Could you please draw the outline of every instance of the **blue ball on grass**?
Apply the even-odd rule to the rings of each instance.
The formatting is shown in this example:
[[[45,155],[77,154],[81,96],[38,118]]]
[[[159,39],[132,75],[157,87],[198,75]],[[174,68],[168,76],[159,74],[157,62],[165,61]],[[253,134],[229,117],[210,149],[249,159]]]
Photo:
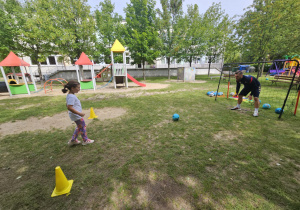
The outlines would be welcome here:
[[[280,114],[281,112],[282,109],[280,108],[276,108],[275,111],[275,113]],[[283,113],[284,111],[285,110],[282,111]]]
[[[271,107],[271,105],[266,103],[264,104],[263,104],[262,108],[265,109],[270,109]]]
[[[213,93],[213,91],[209,91],[208,90],[207,95],[211,95],[209,94]]]
[[[178,121],[179,119],[179,115],[175,113],[172,118],[174,122],[175,121]]]

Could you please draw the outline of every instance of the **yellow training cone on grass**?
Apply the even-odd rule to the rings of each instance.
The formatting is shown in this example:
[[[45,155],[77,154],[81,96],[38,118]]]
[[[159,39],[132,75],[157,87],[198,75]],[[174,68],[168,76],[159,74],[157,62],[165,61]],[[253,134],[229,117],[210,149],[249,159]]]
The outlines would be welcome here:
[[[90,117],[87,119],[91,119],[98,118],[98,116],[96,116],[96,115],[92,107],[91,106],[90,113]]]
[[[60,195],[69,193],[71,189],[73,182],[73,180],[67,180],[67,179],[61,169],[60,166],[57,166],[55,169],[56,186],[51,196],[52,197],[58,196]]]

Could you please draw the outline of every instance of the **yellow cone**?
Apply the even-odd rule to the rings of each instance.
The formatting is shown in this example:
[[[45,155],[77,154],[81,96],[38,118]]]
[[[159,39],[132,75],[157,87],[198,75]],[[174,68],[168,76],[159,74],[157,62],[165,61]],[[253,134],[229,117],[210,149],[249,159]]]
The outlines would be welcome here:
[[[92,107],[91,106],[90,113],[90,117],[87,119],[91,119],[98,118],[98,116],[96,116],[96,115]]]
[[[61,169],[60,166],[57,166],[55,169],[56,186],[51,196],[52,197],[58,196],[60,195],[69,193],[71,189],[73,182],[73,180],[67,180],[67,179]]]

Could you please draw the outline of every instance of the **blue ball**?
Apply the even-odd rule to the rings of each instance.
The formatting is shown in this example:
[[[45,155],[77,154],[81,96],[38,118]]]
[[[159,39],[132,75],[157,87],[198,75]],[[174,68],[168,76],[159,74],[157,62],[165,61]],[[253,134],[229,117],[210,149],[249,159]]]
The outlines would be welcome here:
[[[266,78],[266,80],[269,80],[269,78]]]
[[[263,104],[262,108],[265,109],[270,109],[271,107],[271,105],[266,103],[267,104]]]
[[[281,113],[281,108],[276,108],[275,111],[275,113],[280,114]],[[282,111],[283,113],[284,111],[285,110]]]
[[[223,94],[223,92],[218,92],[218,96],[224,95]]]
[[[172,118],[174,122],[175,121],[178,121],[179,119],[179,115],[175,113]]]
[[[215,91],[210,91],[206,93],[208,94],[206,95],[209,95]]]

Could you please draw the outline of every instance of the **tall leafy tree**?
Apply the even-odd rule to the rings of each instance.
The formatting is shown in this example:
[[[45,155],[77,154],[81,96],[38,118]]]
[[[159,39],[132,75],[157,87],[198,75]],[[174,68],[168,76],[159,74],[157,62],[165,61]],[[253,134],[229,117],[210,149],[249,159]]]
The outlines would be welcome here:
[[[115,5],[111,3],[111,0],[103,0],[105,1],[99,3],[100,8],[95,11],[96,27],[96,31],[98,40],[97,41],[97,45],[96,49],[98,53],[99,61],[103,61],[106,63],[110,63],[111,61],[110,54],[110,50],[115,40],[117,39],[121,42],[124,43],[122,35],[122,32],[124,35],[124,26],[122,23],[122,16],[115,13],[114,12]]]
[[[15,38],[20,32],[20,27],[18,24],[20,16],[19,14],[22,10],[22,6],[18,0],[0,0],[0,60],[4,59],[7,56],[10,51],[18,52],[18,42],[16,42]]]
[[[237,63],[242,62],[242,59],[241,48],[237,39],[234,33],[229,36],[229,38],[225,44],[224,57],[224,63]]]
[[[160,19],[157,25],[159,26],[160,48],[160,54],[167,59],[168,69],[168,79],[170,79],[170,66],[171,60],[177,56],[180,48],[180,42],[182,38],[182,31],[180,25],[180,20],[182,20],[183,13],[182,8],[182,4],[183,0],[160,0],[162,10],[157,10]]]
[[[182,34],[181,37],[182,37],[179,42],[180,48],[178,55],[179,61],[183,60],[189,62],[190,67],[192,63],[196,58],[205,54],[205,51],[207,42],[205,34],[205,25],[203,22],[203,18],[199,13],[199,9],[197,4],[193,5],[188,5],[187,13],[184,18],[183,24],[180,24],[182,30]]]
[[[237,33],[240,38],[241,45],[243,49],[243,56],[244,60],[261,61],[278,58],[283,58],[283,55],[297,53],[300,45],[299,39],[300,29],[296,23],[300,21],[300,15],[296,12],[298,7],[300,9],[300,1],[292,0],[287,1],[283,0],[254,0],[252,4],[245,13],[240,20],[237,29]],[[258,76],[261,75],[264,66],[262,65],[259,69]]]
[[[95,23],[94,18],[91,14],[90,10],[90,6],[87,5],[87,0],[57,0],[54,4],[56,9],[55,20],[56,18],[56,25],[59,30],[57,32],[59,39],[57,39],[55,43],[58,48],[59,53],[63,55],[67,55],[71,58],[72,62],[79,58],[81,53],[85,51],[85,54],[93,56],[95,51],[96,36],[95,31]]]
[[[206,28],[207,43],[206,54],[208,56],[209,60],[209,66],[208,77],[210,74],[210,66],[212,62],[216,61],[216,59],[220,59],[220,58],[224,53],[225,46],[230,34],[230,26],[232,25],[232,21],[229,17],[221,7],[221,3],[213,3],[211,7],[210,6],[204,15],[204,20]]]
[[[53,6],[55,1],[51,0],[28,0],[24,6],[22,13],[22,18],[18,20],[18,24],[20,27],[20,35],[19,33],[16,41],[22,46],[22,51],[26,55],[30,56],[32,60],[38,62],[38,71],[40,79],[42,80],[41,66],[40,62],[45,61],[48,55],[54,53],[54,44],[57,37],[56,32],[57,29],[54,24],[55,22],[55,11]]]
[[[287,1],[283,0],[278,0],[274,2],[274,6],[276,9],[276,13],[278,17],[276,24],[277,25],[276,30],[276,36],[274,36],[274,47],[275,45],[274,51],[271,56],[271,58],[279,58],[285,55],[289,55],[300,54],[300,29],[299,25],[300,19],[300,15],[299,11],[300,5],[300,1],[296,0],[291,0]]]
[[[126,43],[130,52],[131,56],[133,60],[133,64],[142,64],[143,68],[143,76],[145,81],[145,66],[146,62],[150,64],[154,63],[154,60],[158,57],[159,53],[156,49],[158,33],[155,23],[156,19],[156,15],[154,7],[156,2],[152,0],[131,0],[130,2],[124,10],[126,13]]]

